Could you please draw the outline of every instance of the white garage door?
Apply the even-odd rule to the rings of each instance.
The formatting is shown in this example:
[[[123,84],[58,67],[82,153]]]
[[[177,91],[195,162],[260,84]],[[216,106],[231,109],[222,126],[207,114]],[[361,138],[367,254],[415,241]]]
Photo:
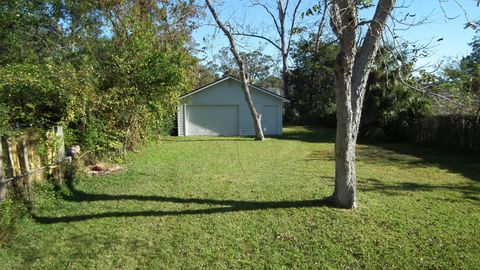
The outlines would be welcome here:
[[[232,105],[207,105],[203,106],[197,105],[186,105],[186,120],[185,127],[187,136],[234,136],[239,135],[239,127],[238,106]]]

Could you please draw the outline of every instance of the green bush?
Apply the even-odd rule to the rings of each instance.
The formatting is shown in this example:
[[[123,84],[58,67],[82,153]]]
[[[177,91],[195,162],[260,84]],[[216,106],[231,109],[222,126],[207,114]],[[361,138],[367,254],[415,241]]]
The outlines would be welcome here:
[[[15,198],[8,198],[0,203],[0,243],[6,243],[11,240],[16,230],[17,226],[18,219],[25,215],[27,211],[26,205],[20,199],[13,197]]]
[[[168,134],[172,127],[179,96],[190,90],[194,82],[191,75],[195,61],[183,47],[158,46],[155,33],[149,30],[140,30],[122,43],[106,45],[103,49],[105,57],[103,63],[86,64],[76,67],[70,64],[57,64],[49,62],[41,64],[12,64],[0,68],[0,127],[2,132],[20,126],[48,127],[58,124],[64,125],[67,134],[66,145],[79,144],[85,149],[100,157],[106,153],[122,153],[136,148],[148,139],[158,135]]]
[[[45,127],[58,123],[65,124],[79,116],[84,114],[88,107],[85,103],[86,95],[91,97],[92,87],[89,83],[85,82],[84,77],[89,75],[81,71],[77,71],[71,64],[59,64],[49,62],[42,64],[11,64],[0,68],[0,97],[1,111],[8,111],[9,117],[8,121],[3,121],[14,127],[18,125],[27,126]]]
[[[14,57],[0,57],[4,64],[0,66],[0,131],[26,126],[49,128],[53,125],[62,124],[65,128],[67,145],[80,144],[83,152],[88,151],[97,156],[104,156],[108,153],[120,153],[137,148],[148,139],[163,134],[168,134],[172,126],[180,95],[192,89],[195,83],[193,73],[197,62],[189,50],[189,35],[191,28],[186,21],[176,23],[175,28],[186,30],[185,36],[179,35],[172,36],[164,31],[163,16],[156,16],[157,12],[174,12],[165,6],[150,6],[152,12],[147,12],[139,5],[122,2],[98,5],[92,3],[55,1],[48,5],[40,3],[32,4],[28,1],[17,1],[19,5],[12,3],[1,10],[0,15],[21,14],[26,17],[33,16],[41,22],[30,26],[30,21],[18,20],[18,31],[14,33],[11,29],[0,26],[0,36],[16,38],[28,38],[31,30],[43,30],[43,24],[60,25],[56,20],[72,19],[70,12],[76,14],[75,18],[79,31],[75,33],[64,32],[58,40],[49,35],[55,45],[37,57],[20,58]],[[122,9],[122,24],[114,25],[110,37],[103,37],[100,33],[103,23],[103,12]],[[182,3],[173,5],[175,12],[185,12],[185,20],[196,14],[195,6]],[[46,45],[36,43],[37,36],[30,53],[41,52],[35,48]],[[14,55],[19,50],[14,45],[5,47]],[[49,14],[57,8],[58,14]],[[26,42],[19,42],[22,46],[27,46]]]

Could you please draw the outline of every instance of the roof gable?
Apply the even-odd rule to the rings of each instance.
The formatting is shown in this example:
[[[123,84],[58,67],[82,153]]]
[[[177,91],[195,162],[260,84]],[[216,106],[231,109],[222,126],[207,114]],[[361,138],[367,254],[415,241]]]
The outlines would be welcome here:
[[[241,81],[231,76],[227,76],[204,86],[197,89],[189,93],[183,95],[178,98],[182,99],[193,95],[202,91],[210,89],[213,86],[230,79],[237,82],[241,83]],[[289,100],[281,96],[271,92],[267,90],[252,84],[249,84],[249,88],[250,87],[258,91],[266,94],[279,99],[283,101],[284,102],[290,102]]]

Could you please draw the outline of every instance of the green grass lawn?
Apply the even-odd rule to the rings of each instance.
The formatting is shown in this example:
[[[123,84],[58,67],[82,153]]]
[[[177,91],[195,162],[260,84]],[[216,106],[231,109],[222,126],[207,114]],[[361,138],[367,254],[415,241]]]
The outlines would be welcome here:
[[[44,187],[35,197],[34,217],[21,220],[16,234],[10,242],[0,247],[0,269],[179,269],[242,269],[246,268],[289,269],[478,269],[480,265],[480,158],[453,154],[433,149],[401,144],[393,145],[359,145],[357,167],[360,208],[354,211],[334,209],[324,205],[322,200],[332,192],[334,178],[333,131],[324,129],[286,128],[283,138],[270,138],[263,142],[256,142],[249,138],[170,137],[144,147],[139,153],[129,155],[123,173],[104,177],[79,177],[56,194]]]

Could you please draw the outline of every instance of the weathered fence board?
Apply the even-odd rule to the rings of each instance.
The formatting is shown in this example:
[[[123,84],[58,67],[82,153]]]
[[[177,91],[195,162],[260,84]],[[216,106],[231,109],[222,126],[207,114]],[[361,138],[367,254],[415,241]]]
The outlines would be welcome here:
[[[7,190],[7,184],[5,181],[5,173],[3,167],[3,148],[1,142],[0,145],[0,201],[4,200],[6,198]]]
[[[480,153],[480,123],[475,116],[448,115],[446,116],[433,116],[425,118],[421,121],[409,131],[410,142],[422,144],[463,152]]]
[[[0,156],[0,201],[6,198],[10,189],[21,189],[22,193],[30,196],[30,191],[32,183],[36,181],[40,181],[46,178],[47,174],[53,175],[56,179],[57,184],[62,184],[62,169],[60,163],[64,160],[65,150],[63,134],[63,130],[60,126],[49,132],[38,130],[26,130],[23,134],[13,138],[8,138],[4,135],[1,139]]]
[[[56,155],[56,159],[55,157],[57,163],[61,161],[65,156],[64,135],[63,131],[63,127],[59,126],[58,126],[54,129],[55,133],[55,139],[58,143],[58,147]],[[64,171],[62,166],[59,166],[56,170],[56,175],[55,179],[56,181],[56,185],[59,186],[62,184],[63,180]]]

